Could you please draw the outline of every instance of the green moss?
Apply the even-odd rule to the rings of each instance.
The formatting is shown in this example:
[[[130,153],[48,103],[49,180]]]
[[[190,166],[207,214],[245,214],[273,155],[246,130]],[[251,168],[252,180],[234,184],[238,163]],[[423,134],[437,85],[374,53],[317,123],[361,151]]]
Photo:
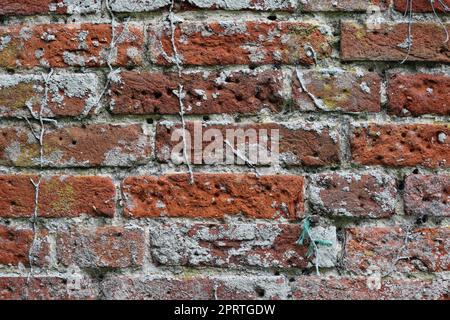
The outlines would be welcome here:
[[[33,83],[20,83],[15,86],[6,88],[0,90],[0,105],[8,108],[13,110],[25,107],[27,102],[31,100],[33,102],[37,99],[33,90]]]
[[[52,211],[58,213],[64,213],[62,214],[70,213],[75,203],[75,192],[72,185],[66,184],[56,179],[53,179],[46,183],[45,192],[52,196],[52,195],[56,196],[56,200],[51,203],[50,206]]]

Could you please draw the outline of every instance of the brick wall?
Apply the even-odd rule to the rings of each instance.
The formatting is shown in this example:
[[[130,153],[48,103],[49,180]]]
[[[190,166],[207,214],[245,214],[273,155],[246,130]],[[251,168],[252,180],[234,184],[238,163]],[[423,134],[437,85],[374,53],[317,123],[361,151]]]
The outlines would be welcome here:
[[[442,22],[435,16],[428,0],[413,0],[412,46],[407,50],[408,19],[403,16],[407,0],[174,0],[109,0],[2,0],[0,7],[0,299],[449,299],[450,265],[450,50],[443,27],[450,27],[449,16],[437,0],[433,3]],[[174,162],[168,152],[175,147],[170,135],[182,125],[189,132],[201,121],[201,128],[280,130],[279,165],[220,164],[203,162],[192,164],[192,178],[185,164]],[[312,239],[297,243],[307,221],[311,221],[310,237],[326,241],[312,256],[307,252]]]

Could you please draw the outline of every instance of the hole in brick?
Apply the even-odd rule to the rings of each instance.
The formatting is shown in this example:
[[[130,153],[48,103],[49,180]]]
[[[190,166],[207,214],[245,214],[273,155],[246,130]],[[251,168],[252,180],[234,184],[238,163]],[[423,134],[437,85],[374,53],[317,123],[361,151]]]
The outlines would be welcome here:
[[[428,215],[424,215],[422,216],[418,218],[417,217],[416,224],[422,224],[427,222],[428,220]]]
[[[413,174],[419,174],[419,170],[417,168],[413,170]]]
[[[82,129],[86,129],[86,125],[84,124],[82,124],[81,127]]]
[[[210,117],[208,116],[204,116],[203,119],[205,121],[209,121],[210,119]]]
[[[11,205],[14,206],[18,205],[17,204],[16,201],[12,200],[14,201],[11,201]]]
[[[243,101],[243,96],[240,94],[238,94],[235,96],[237,101]]]
[[[162,97],[162,93],[160,91],[156,91],[153,93],[155,98],[158,99]]]
[[[76,140],[72,140],[72,145],[76,145],[77,143],[77,141]]]
[[[385,158],[381,155],[377,155],[376,158],[376,159],[380,161],[384,159]]]
[[[166,92],[168,95],[172,95],[173,93],[173,89],[169,88],[166,88]]]
[[[259,298],[260,297],[264,297],[265,295],[265,291],[264,289],[260,287],[256,287],[255,290],[255,291]]]
[[[154,120],[152,119],[146,119],[147,124],[153,124],[154,122]]]
[[[64,139],[61,137],[59,137],[59,141],[62,141]]]

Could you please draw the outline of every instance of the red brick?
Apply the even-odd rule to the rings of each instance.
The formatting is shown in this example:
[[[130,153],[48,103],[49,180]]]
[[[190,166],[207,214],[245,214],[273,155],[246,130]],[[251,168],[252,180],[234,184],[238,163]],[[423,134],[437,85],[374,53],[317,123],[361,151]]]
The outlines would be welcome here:
[[[98,295],[97,290],[88,279],[84,278],[79,280],[79,288],[73,289],[69,283],[70,279],[58,277],[31,277],[27,287],[27,277],[0,277],[0,300],[20,300],[24,299],[31,300],[65,300],[69,299],[73,300],[78,299],[95,299]]]
[[[421,175],[415,174],[406,178],[405,183],[405,191],[404,195],[405,209],[406,213],[411,215],[422,216],[450,217],[450,176],[442,174],[443,175]]]
[[[300,224],[257,224],[241,223],[237,224],[177,223],[156,223],[150,226],[150,242],[151,252],[154,262],[166,266],[200,266],[243,269],[245,267],[272,268],[298,268],[305,269],[311,266],[312,257],[307,258],[308,244],[300,245],[296,243],[301,231]],[[336,231],[334,227],[326,228],[321,228],[311,233],[315,236],[331,241],[333,246],[320,246],[320,267],[333,267],[336,262]]]
[[[450,227],[434,228],[420,228],[411,230],[406,242],[407,235],[406,231],[399,227],[368,227],[366,228],[351,228],[346,230],[346,242],[345,249],[344,266],[348,271],[358,273],[365,273],[369,270],[378,270],[383,274],[388,274],[391,272],[402,272],[406,273],[415,272],[438,272],[450,270],[449,248],[450,244]]]
[[[315,50],[318,59],[330,56],[331,48],[326,35],[322,34],[320,26],[308,23],[286,22],[266,22],[248,21],[246,22],[212,22],[208,23],[196,22],[185,22],[177,26],[175,33],[175,43],[181,63],[188,65],[217,65],[242,64],[299,63],[309,65],[315,63],[311,53],[306,47],[310,46]],[[159,24],[149,26],[151,60],[155,63],[165,65],[174,64],[170,59],[173,55],[170,28]]]
[[[318,107],[308,94],[304,92],[295,72],[292,85],[293,97],[295,104],[300,110],[307,111],[311,110],[315,111],[319,110],[353,112],[378,112],[381,110],[380,93],[381,80],[378,74],[373,72],[364,73],[358,72],[337,71],[325,69],[321,71],[308,71],[302,72],[303,81],[306,88],[320,103]]]
[[[404,166],[422,166],[430,168],[443,167],[448,167],[450,164],[450,129],[447,125],[431,124],[368,124],[367,126],[354,128],[351,140],[351,145],[353,161],[356,163],[366,165],[381,165],[397,167]]]
[[[117,268],[138,267],[143,264],[144,250],[144,234],[142,230],[119,227],[99,227],[95,229],[86,229],[72,230],[64,232],[59,232],[57,236],[57,256],[59,263],[65,266],[69,266],[74,264],[80,267],[103,268]]]
[[[52,13],[65,14],[94,12],[96,10],[100,9],[100,0],[88,0],[78,1],[80,4],[68,5],[67,1],[61,0],[2,0],[2,7],[0,7],[0,15],[28,15]]]
[[[447,89],[450,87],[450,77],[445,75],[421,74],[393,74],[389,79],[387,94],[389,99],[388,105],[390,113],[401,116],[418,116],[426,114],[446,115],[450,115],[450,90]]]
[[[114,114],[178,114],[180,110],[179,100],[174,92],[178,92],[179,83],[184,84],[183,93],[186,95],[183,100],[186,114],[218,114],[229,113],[254,114],[264,109],[268,109],[274,112],[282,111],[283,102],[281,94],[282,88],[282,75],[280,71],[274,70],[266,71],[243,71],[215,73],[203,72],[184,73],[180,81],[178,74],[154,72],[150,73],[121,72],[121,84],[114,84],[111,89],[111,109]]]
[[[445,12],[445,11],[444,7],[440,5],[438,0],[435,0],[432,8],[432,6],[430,2],[430,0],[414,0],[412,4],[413,13],[414,12],[433,12],[433,8],[433,6],[436,12]],[[409,11],[409,2],[406,0],[394,0],[394,7],[397,11],[404,12],[405,12],[407,8]],[[450,7],[450,0],[441,0],[443,4],[444,4],[448,7]]]
[[[194,185],[189,184],[189,176],[184,174],[174,174],[165,176],[130,177],[124,180],[122,190],[125,200],[125,216],[138,218],[166,216],[173,217],[188,217],[219,218],[229,215],[243,214],[248,217],[254,218],[273,219],[282,217],[290,219],[295,219],[303,213],[303,177],[297,176],[263,176],[258,178],[254,175],[238,174],[195,174]]]
[[[337,1],[323,0],[316,0],[312,1],[306,0],[308,1],[300,1],[300,10],[304,12],[325,11],[345,11],[343,12],[352,11],[358,11],[363,12],[367,11],[370,7],[375,5],[379,6],[380,10],[385,10],[388,6],[388,0],[341,0]]]
[[[116,276],[110,276],[101,282],[102,291],[108,300],[135,300],[205,300],[222,299],[226,300],[261,299],[286,299],[288,288],[283,277],[279,276],[252,276],[204,277],[200,276],[179,278],[155,276],[140,277]]]
[[[408,35],[408,23],[388,24],[381,24],[379,29],[368,29],[365,25],[347,21],[341,24],[341,59],[347,61],[357,60],[390,61],[401,61],[405,59],[408,50],[397,46],[404,43]],[[412,30],[413,44],[407,61],[419,61],[450,62],[450,52],[448,43],[444,43],[446,36],[444,31],[439,23],[427,23],[412,23]],[[449,29],[450,24],[446,24]]]
[[[278,158],[271,139],[278,131],[279,137],[279,152],[278,159],[281,164],[288,166],[326,166],[334,165],[340,162],[339,140],[334,129],[322,124],[311,125],[307,124],[286,123],[282,124],[273,123],[253,124],[248,123],[223,125],[217,124],[208,125],[197,122],[186,122],[186,129],[191,135],[191,145],[188,144],[188,155],[192,163],[224,162],[228,160],[227,152],[232,154],[233,150],[224,142],[223,153],[223,159],[213,159],[214,155],[205,149],[212,143],[204,140],[201,155],[198,151],[194,154],[196,130],[202,130],[202,134],[210,133],[219,139],[228,140],[235,150],[243,150],[245,143],[238,142],[232,135],[243,137],[248,134],[256,133],[257,142],[252,146],[260,151],[264,149],[270,151],[270,156],[274,152],[273,157]],[[156,131],[156,151],[157,157],[161,162],[178,161],[176,146],[182,141],[176,139],[181,131],[181,125],[171,123],[159,122]],[[244,152],[247,158],[257,165],[267,165],[268,160],[263,157],[254,149],[255,153]],[[235,156],[234,164],[246,164]],[[265,138],[269,141],[264,145]],[[249,145],[248,138],[245,145]],[[207,131],[211,129],[216,131]]]
[[[448,288],[449,284],[447,280],[407,279],[382,279],[374,277],[333,277],[329,278],[314,276],[303,276],[298,278],[295,282],[291,284],[293,295],[293,299],[306,300],[406,300],[429,300],[446,299],[448,296]]]
[[[96,92],[99,91],[99,80],[95,74],[62,74],[52,75],[49,85],[48,104],[43,110],[43,116],[57,118],[57,117],[78,116],[90,114],[94,114],[98,107],[98,103],[99,98]],[[44,84],[42,76],[36,75],[11,75],[0,75],[0,117],[24,117],[33,118],[27,106],[31,105],[35,114],[39,114],[44,97]]]
[[[54,176],[42,178],[39,190],[39,206],[38,215],[41,217],[75,217],[84,214],[96,216],[106,216],[113,217],[115,210],[115,186],[110,178],[98,176]],[[0,177],[0,217],[31,217],[35,206],[35,189],[31,181],[32,179],[36,184],[40,177],[28,175],[4,175]]]
[[[309,186],[310,192],[310,201],[314,211],[328,215],[337,216],[384,218],[392,216],[395,212],[396,185],[395,180],[388,176],[380,173],[369,175],[364,175],[344,173],[338,174],[322,174],[313,179],[313,183]]]
[[[107,24],[46,24],[48,25],[20,26],[22,25],[0,27],[0,38],[9,39],[0,52],[0,67],[15,69],[19,67],[31,68],[38,66],[63,67],[76,66],[97,67],[106,65],[106,52],[109,48],[112,35],[111,25]],[[140,64],[142,59],[143,33],[137,26],[130,26],[127,35],[117,46],[117,58],[111,64],[120,66]],[[123,26],[118,26],[116,31],[119,35],[122,31]]]
[[[33,231],[30,229],[20,229],[2,226],[0,224],[0,265],[5,265],[16,266],[21,264],[29,266],[29,258],[30,248],[33,242]],[[49,251],[49,245],[46,239],[47,233],[45,230],[40,230],[34,245],[32,253],[33,255],[34,265],[44,266],[46,263]]]
[[[150,148],[148,136],[143,131],[141,125],[135,124],[118,125],[112,124],[94,124],[78,126],[63,126],[55,128],[47,124],[44,139],[44,166],[63,167],[128,166],[133,164],[144,163],[150,154]],[[30,129],[25,126],[19,126],[12,128],[0,128],[0,165],[24,167],[35,167],[40,165],[40,146],[31,134]],[[35,128],[38,133],[39,128]]]

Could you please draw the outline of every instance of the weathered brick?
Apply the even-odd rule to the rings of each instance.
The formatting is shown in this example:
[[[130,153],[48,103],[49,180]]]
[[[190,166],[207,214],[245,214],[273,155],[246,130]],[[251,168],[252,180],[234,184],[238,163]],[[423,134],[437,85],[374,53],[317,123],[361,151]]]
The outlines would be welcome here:
[[[20,67],[31,68],[36,66],[53,67],[83,66],[90,67],[105,66],[112,35],[111,25],[107,24],[45,24],[41,25],[27,26],[20,25],[0,27],[0,37],[1,41],[0,52],[0,67],[15,69]],[[111,64],[120,66],[140,64],[142,59],[143,41],[143,31],[136,26],[129,26],[125,35],[120,38],[116,46],[117,54]],[[119,26],[115,28],[117,34],[121,34],[124,26]]]
[[[32,75],[0,75],[0,117],[24,117],[33,118],[28,107],[31,107],[36,116],[39,113],[41,106],[45,106],[42,113],[44,117],[55,117],[78,116],[90,114],[94,113],[98,107],[99,93],[100,87],[98,77],[94,74],[60,74],[51,76],[48,87],[48,105],[44,105],[45,91],[45,86],[42,76]]]
[[[5,265],[16,266],[22,264],[28,266],[29,264],[29,255],[33,240],[33,231],[30,229],[19,229],[0,225],[0,265]],[[46,238],[47,234],[46,230],[39,230],[35,241],[32,253],[33,264],[36,265],[42,266],[46,265],[49,251],[49,245]]]
[[[125,201],[125,216],[138,218],[145,217],[157,217],[161,216],[180,217],[220,218],[225,216],[242,214],[248,217],[255,218],[271,219],[280,218],[295,219],[303,213],[303,177],[286,175],[282,176],[258,176],[246,174],[195,174],[194,185],[189,184],[189,176],[185,174],[174,174],[160,177],[153,176],[139,177],[130,177],[124,180],[122,191]]]
[[[431,168],[440,167],[446,167],[450,166],[450,132],[449,126],[436,124],[369,124],[363,127],[357,127],[353,129],[353,133],[351,139],[351,146],[353,161],[360,164],[367,165],[382,165],[398,167],[401,166],[422,166]]]
[[[300,226],[296,224],[219,224],[193,223],[189,224],[175,223],[156,223],[150,226],[150,244],[152,257],[157,264],[173,266],[207,266],[228,268],[259,267],[267,268],[276,267],[288,268],[292,267],[304,269],[311,266],[311,258],[307,258],[308,245],[298,245],[296,242],[299,237],[301,230]],[[333,267],[336,262],[337,253],[336,244],[336,227],[317,227],[312,233],[313,237],[325,239],[332,242],[333,246],[321,246],[319,264],[323,267]]]
[[[310,202],[314,211],[327,215],[338,216],[365,217],[378,218],[389,217],[395,213],[396,184],[394,179],[386,175],[377,172],[372,174],[364,175],[348,173],[322,174],[315,177],[309,187]]]
[[[270,123],[256,124],[252,123],[230,124],[203,124],[199,122],[186,122],[186,130],[190,137],[191,143],[187,145],[189,158],[194,164],[209,163],[226,163],[231,162],[240,165],[245,165],[244,161],[236,156],[236,161],[232,161],[233,149],[224,142],[222,150],[219,145],[212,151],[205,148],[211,148],[221,141],[228,141],[237,150],[257,165],[266,165],[273,161],[267,159],[272,156],[273,160],[287,166],[331,166],[340,162],[339,139],[335,130],[326,124]],[[162,162],[167,162],[171,160],[177,162],[184,162],[176,147],[181,142],[182,134],[181,125],[172,123],[160,122],[156,130],[156,156]],[[213,143],[206,138],[210,134],[215,138]],[[279,135],[278,152],[276,148],[276,134]],[[202,133],[205,141],[196,141],[202,139],[198,133]],[[244,146],[250,147],[250,152],[245,152]],[[202,146],[201,151],[197,147],[196,142]]]
[[[450,257],[449,253],[450,243],[450,227],[432,228],[419,228],[411,230],[409,234],[403,229],[399,227],[368,227],[366,228],[350,228],[346,230],[346,239],[344,263],[344,267],[349,271],[357,273],[365,273],[369,271],[379,271],[383,274],[387,274],[391,272],[412,272],[416,271],[431,272],[450,271]]]
[[[303,276],[298,278],[295,282],[291,283],[293,299],[306,300],[398,300],[416,300],[420,299],[424,300],[437,300],[448,298],[450,284],[448,280],[442,279],[431,280],[425,279],[383,279],[375,277],[333,277],[329,278],[314,276]]]
[[[412,3],[413,12],[433,12],[433,6],[436,12],[446,12],[445,7],[440,4],[440,2],[449,8],[450,8],[450,0],[440,0],[442,1],[435,0],[433,5],[430,0],[414,0]],[[397,11],[404,12],[408,9],[409,11],[409,4],[408,0],[394,0],[394,7]]]
[[[102,291],[105,295],[106,299],[121,300],[129,300],[133,299],[144,300],[208,300],[219,299],[223,300],[262,299],[286,299],[288,290],[289,290],[284,277],[278,276],[250,276],[206,277],[185,277],[181,278],[150,276],[144,277],[110,276],[101,282]]]
[[[53,176],[41,178],[40,182],[38,205],[38,213],[39,217],[74,217],[83,214],[98,216],[113,216],[115,211],[115,186],[110,178],[97,176]],[[31,217],[35,206],[35,189],[31,181],[36,183],[40,180],[37,176],[25,175],[0,175],[0,217]]]
[[[199,0],[175,0],[175,9],[181,10],[188,9],[208,9],[212,10],[216,9],[229,10],[252,10],[271,11],[269,10],[293,11],[297,5],[296,0],[275,1],[271,0],[235,0],[231,2],[228,2],[220,0],[209,0],[205,1]],[[112,9],[117,12],[138,12],[151,11],[169,7],[172,1],[170,0],[156,0],[151,1],[133,0],[115,0],[111,5]]]
[[[57,277],[31,277],[28,282],[26,277],[0,277],[0,300],[19,300],[23,299],[32,300],[59,300],[94,299],[98,297],[98,290],[89,278],[83,277],[72,279]],[[76,281],[75,287],[70,281]]]
[[[197,22],[185,22],[178,25],[175,31],[175,43],[181,64],[192,65],[267,64],[274,63],[289,63],[294,64],[298,63],[310,65],[314,63],[313,49],[319,59],[330,55],[331,49],[327,35],[323,34],[319,25],[306,23],[286,22],[263,22],[253,21],[239,22],[226,21],[209,23]],[[150,52],[152,61],[157,64],[166,65],[174,64],[170,27],[168,25],[154,24],[148,28],[150,40]]]
[[[353,112],[379,112],[381,108],[380,95],[381,80],[378,74],[373,72],[349,72],[341,70],[327,69],[319,71],[308,71],[296,73],[295,71],[292,86],[292,93],[295,105],[301,110],[305,111],[314,110],[336,111]],[[297,76],[300,76],[303,83],[309,93],[316,97],[316,102],[304,91]]]
[[[286,300],[289,296],[289,289],[285,277],[281,276],[250,276],[246,277],[242,276],[228,276],[223,278],[219,277],[215,278],[215,291],[217,299],[222,300]]]
[[[347,61],[358,60],[393,61],[400,61],[404,60],[407,54],[408,48],[401,47],[408,35],[408,23],[388,24],[381,24],[379,28],[369,28],[365,25],[349,21],[341,23],[341,59]],[[448,42],[444,43],[446,36],[444,31],[439,23],[412,23],[412,29],[413,44],[407,61],[421,61],[450,62],[450,52]],[[446,24],[447,28],[450,28],[450,24]]]
[[[282,73],[276,70],[258,71],[242,71],[217,73],[205,72],[195,72],[183,73],[181,81],[178,74],[172,73],[168,74],[159,72],[145,73],[125,72],[121,73],[121,83],[114,84],[111,89],[111,109],[114,114],[178,114],[180,110],[178,94],[179,82],[184,84],[183,92],[185,96],[183,100],[186,114],[220,114],[225,113],[254,114],[263,109],[268,109],[275,112],[281,111],[283,106],[282,91]]]
[[[33,239],[33,235],[31,230],[21,230],[4,227],[0,225],[0,264],[7,265],[17,265],[20,263],[28,265],[29,260],[28,255],[30,246]]]
[[[446,115],[450,115],[450,90],[447,89],[450,87],[450,77],[446,75],[420,74],[401,74],[397,73],[392,75],[389,79],[387,93],[389,100],[388,106],[390,113],[401,116],[418,116],[426,114]]]
[[[380,10],[385,10],[388,6],[388,0],[341,0],[337,1],[323,0],[301,0],[299,5],[300,10],[304,12],[319,11],[345,11],[343,12],[352,11],[366,11],[373,6],[378,6]]]
[[[93,125],[69,126],[63,126],[55,128],[48,124],[44,138],[44,159],[43,163],[44,167],[50,166],[57,167],[125,166],[129,166],[138,163],[146,162],[150,152],[149,138],[143,131],[141,125],[135,124],[118,125],[110,124],[91,124]],[[23,167],[35,167],[40,165],[40,145],[33,136],[29,128],[25,126],[18,126],[13,128],[0,128],[0,164],[5,165]],[[39,132],[39,128],[36,128],[35,132]]]
[[[407,214],[418,216],[427,216],[450,217],[450,176],[442,174],[440,175],[421,175],[415,174],[407,177],[405,181],[405,192],[404,194],[405,210]]]
[[[118,227],[100,227],[95,229],[82,229],[72,230],[64,232],[62,231],[57,234],[57,257],[59,262],[65,266],[69,266],[74,264],[80,267],[105,268],[115,268],[138,267],[142,265],[144,254],[144,234],[141,229],[137,229]]]
[[[0,15],[28,15],[39,14],[56,13],[60,14],[87,13],[94,12],[100,9],[101,0],[30,0],[2,0],[2,5],[0,8]]]

